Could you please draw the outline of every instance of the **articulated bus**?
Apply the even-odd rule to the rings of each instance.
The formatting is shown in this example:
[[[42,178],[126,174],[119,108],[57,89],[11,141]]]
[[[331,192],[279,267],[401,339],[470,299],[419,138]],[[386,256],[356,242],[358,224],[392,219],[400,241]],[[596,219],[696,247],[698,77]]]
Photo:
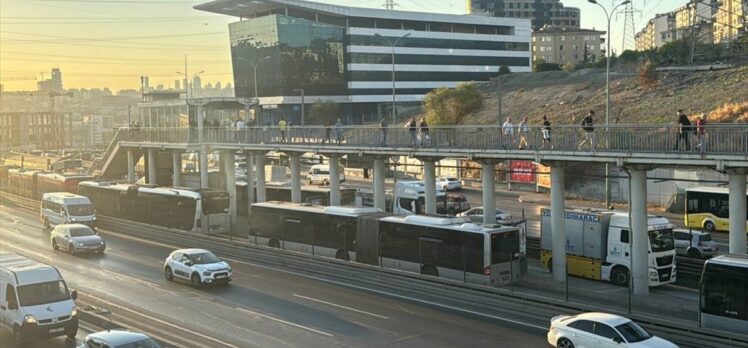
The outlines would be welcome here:
[[[700,283],[700,299],[699,314],[700,324],[705,327],[746,334],[748,330],[748,255],[721,255],[710,259],[705,262]]]
[[[686,204],[685,221],[685,225],[692,228],[705,229],[709,231],[729,231],[729,189],[724,187],[699,187],[686,189],[686,196],[685,200]],[[746,192],[746,199],[748,207],[748,192]],[[745,232],[748,232],[748,224]]]
[[[226,191],[214,189],[173,188],[133,185],[102,181],[84,181],[79,184],[79,193],[89,198],[97,210],[97,214],[181,230],[202,233],[222,233],[228,231],[228,222],[229,197]]]
[[[264,202],[251,205],[249,242],[267,246],[316,255],[330,257],[473,283],[495,286],[508,284],[519,277],[526,269],[526,257],[522,249],[524,236],[517,227],[472,224],[469,219],[444,216],[425,216],[421,215],[393,216],[375,208],[327,207],[282,202]]]

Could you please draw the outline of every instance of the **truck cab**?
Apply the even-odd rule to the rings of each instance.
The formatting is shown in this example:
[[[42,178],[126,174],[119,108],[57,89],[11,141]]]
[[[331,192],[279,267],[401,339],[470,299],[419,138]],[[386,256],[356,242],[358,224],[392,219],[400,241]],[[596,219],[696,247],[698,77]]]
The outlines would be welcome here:
[[[425,214],[425,186],[423,181],[398,181],[395,186],[394,195],[392,202],[392,212],[397,215],[418,215]],[[447,214],[448,210],[446,202],[446,195],[444,191],[436,187],[436,197],[437,213],[442,214]]]
[[[18,346],[22,345],[30,339],[38,339],[63,336],[74,339],[78,330],[78,314],[74,301],[77,297],[77,292],[69,290],[60,273],[55,267],[38,262],[17,254],[2,252],[0,256],[0,321],[3,327],[11,331]]]
[[[40,205],[40,219],[46,229],[60,224],[68,224],[73,223],[84,224],[95,230],[96,224],[96,218],[94,209],[88,197],[65,192],[54,192],[50,193],[44,193]]]

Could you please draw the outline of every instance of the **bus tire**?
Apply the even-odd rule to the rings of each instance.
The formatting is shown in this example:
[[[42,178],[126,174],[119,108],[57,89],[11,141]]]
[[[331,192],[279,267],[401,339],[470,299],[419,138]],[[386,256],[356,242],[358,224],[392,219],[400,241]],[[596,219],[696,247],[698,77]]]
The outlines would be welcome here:
[[[324,179],[322,183],[323,186],[327,186],[330,185],[329,181],[326,179]]]
[[[690,258],[700,258],[701,256],[701,255],[700,251],[696,248],[689,248],[687,251],[687,256]]]
[[[704,227],[706,230],[710,232],[714,232],[715,230],[715,224],[711,221],[708,220],[704,222]]]
[[[307,179],[307,183],[308,185],[312,185],[312,180],[311,179]]]
[[[421,274],[423,275],[427,275],[437,277],[439,276],[437,268],[432,265],[423,265],[421,269]]]
[[[346,261],[350,261],[350,256],[347,250],[343,249],[337,250],[335,258],[341,260]]]
[[[610,279],[613,284],[621,286],[628,287],[629,281],[629,270],[623,267],[619,266],[612,269]]]
[[[272,239],[268,241],[268,246],[272,248],[280,249],[280,244],[278,240],[276,239]]]

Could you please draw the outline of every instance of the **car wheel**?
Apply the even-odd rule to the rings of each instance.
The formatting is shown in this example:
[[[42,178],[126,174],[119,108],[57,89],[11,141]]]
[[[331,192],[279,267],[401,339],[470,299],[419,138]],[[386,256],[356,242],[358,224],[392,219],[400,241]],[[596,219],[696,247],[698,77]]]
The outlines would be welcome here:
[[[562,338],[558,340],[557,344],[557,348],[574,348],[574,344],[569,340],[565,338]]]
[[[325,179],[326,180],[323,180],[322,184],[323,186],[327,186],[329,185],[329,181]]]
[[[49,229],[50,229],[50,224],[47,218],[44,218],[43,224],[44,228]]]
[[[59,251],[59,245],[58,247],[57,243],[55,239],[52,239],[52,246],[53,250],[57,251],[58,249]]]
[[[196,273],[194,273],[191,278],[191,282],[192,286],[196,288],[200,287],[201,283],[201,281],[199,275]]]
[[[448,190],[448,186],[444,185],[446,186],[441,187],[443,188],[443,191],[447,192]]]
[[[707,231],[714,232],[715,230],[715,226],[713,222],[711,221],[707,221],[704,223],[704,227]]]
[[[165,266],[164,275],[166,280],[169,281],[173,281],[173,273],[170,267],[168,265],[166,268]]]
[[[308,185],[312,185],[312,180],[311,179],[307,179],[307,183]]]
[[[68,246],[68,251],[71,255],[75,255],[76,253],[74,245],[71,242]]]
[[[687,256],[690,258],[700,258],[701,256],[701,255],[700,251],[696,248],[689,248],[687,252]]]
[[[350,261],[350,256],[347,250],[337,250],[335,258],[337,259],[346,261]]]
[[[617,285],[626,287],[629,283],[629,272],[625,269],[620,267],[618,268],[614,268],[611,273],[611,278],[610,278],[612,283]]]

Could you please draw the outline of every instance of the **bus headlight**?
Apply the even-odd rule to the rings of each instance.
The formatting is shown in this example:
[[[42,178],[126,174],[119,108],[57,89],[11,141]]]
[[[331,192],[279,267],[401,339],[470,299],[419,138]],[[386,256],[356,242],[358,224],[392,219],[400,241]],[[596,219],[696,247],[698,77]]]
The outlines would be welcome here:
[[[33,325],[37,324],[37,320],[36,319],[33,315],[29,314],[24,317],[24,323],[27,324]]]

